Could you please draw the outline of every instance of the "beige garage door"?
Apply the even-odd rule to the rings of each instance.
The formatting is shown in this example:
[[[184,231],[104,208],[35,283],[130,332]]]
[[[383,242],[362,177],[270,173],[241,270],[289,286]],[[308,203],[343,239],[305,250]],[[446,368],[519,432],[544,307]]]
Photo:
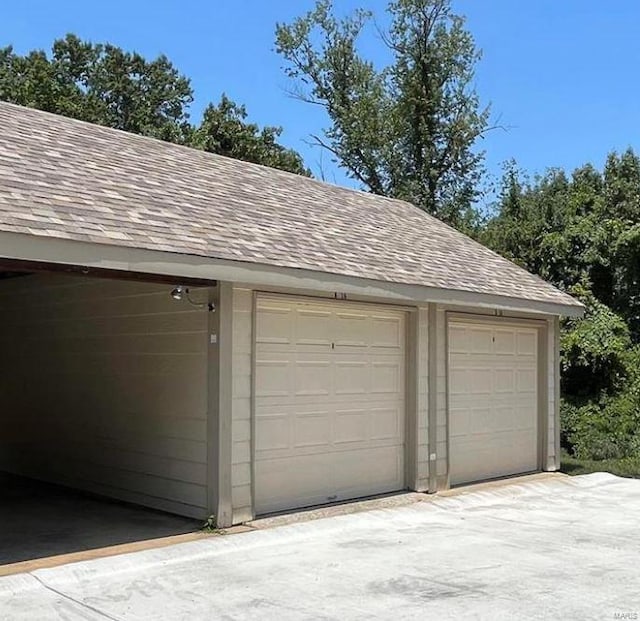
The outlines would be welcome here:
[[[308,302],[283,297],[258,299],[256,327],[255,442],[255,512],[262,513],[307,506],[397,490],[404,486],[405,334],[405,313],[380,307],[353,306],[347,303]]]
[[[536,470],[538,466],[537,383],[537,329],[507,324],[453,322],[449,323],[449,398],[450,468],[451,484],[457,484]]]

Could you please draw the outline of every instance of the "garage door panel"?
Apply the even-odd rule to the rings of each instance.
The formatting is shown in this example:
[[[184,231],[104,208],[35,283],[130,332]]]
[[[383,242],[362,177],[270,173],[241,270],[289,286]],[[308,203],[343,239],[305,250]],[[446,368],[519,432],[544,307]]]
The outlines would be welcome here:
[[[294,436],[292,448],[295,450],[299,449],[308,448],[321,449],[325,450],[329,447],[331,440],[330,426],[331,418],[330,412],[325,411],[300,414],[294,415]]]
[[[494,422],[492,426],[492,431],[506,431],[510,432],[515,431],[520,428],[523,424],[529,429],[529,420],[530,410],[523,413],[522,408],[514,407],[510,404],[503,405],[497,404],[493,408],[494,417],[493,415]]]
[[[366,313],[357,313],[335,312],[335,322],[333,328],[333,341],[336,348],[367,348],[369,343],[368,335],[370,328],[368,317]]]
[[[293,318],[293,313],[291,308],[287,306],[271,305],[260,304],[256,320],[256,343],[289,344],[291,337],[291,332],[290,328]]]
[[[450,323],[449,342],[454,348],[449,352],[449,398],[450,474],[452,484],[535,470],[538,463],[537,394],[537,331],[532,328],[495,324],[477,326],[462,323]]]
[[[450,387],[449,391],[450,395],[450,399],[452,399],[459,395],[466,398],[468,394],[468,390],[464,387],[470,385],[470,371],[456,366],[450,366],[449,373],[449,383]]]
[[[335,427],[333,432],[334,444],[338,445],[343,444],[366,443],[371,435],[370,428],[370,416],[365,409],[355,410],[337,411],[335,418]]]
[[[528,403],[525,403],[515,408],[515,416],[511,419],[513,420],[514,430],[520,429],[521,430],[535,430],[537,426],[536,423],[537,410]]]
[[[256,377],[255,392],[257,398],[266,397],[285,397],[289,395],[292,387],[291,376],[292,361],[287,357],[279,359],[260,359],[258,363],[261,369],[261,373]]]
[[[349,307],[341,303],[316,305],[292,300],[288,303],[297,321],[288,324],[289,336],[278,341],[265,334],[256,346],[256,449],[255,501],[258,513],[400,489],[404,482],[404,317],[402,312],[381,312],[375,307]],[[262,362],[287,361],[288,385],[282,375],[278,393],[269,385],[271,368]],[[326,343],[332,345],[323,349],[318,347]]]
[[[372,376],[372,393],[376,395],[392,394],[395,395],[402,394],[404,383],[402,364],[401,360],[396,358],[390,361],[372,362],[371,374]]]
[[[455,414],[455,420],[452,415],[451,432],[451,437],[464,439],[468,437],[472,438],[492,432],[498,428],[495,412],[494,408],[485,407],[474,405],[469,405],[463,408],[453,409],[451,413]]]
[[[326,472],[331,466],[327,453],[289,457],[285,459],[272,459],[261,462],[260,467],[255,469],[255,479],[256,499],[262,512],[270,512],[284,509],[302,507],[327,502],[327,498],[332,492]],[[296,499],[292,504],[291,498]]]
[[[473,395],[477,396],[484,395],[490,395],[493,391],[493,373],[490,368],[478,367],[472,367],[469,374],[470,384],[470,389]]]
[[[513,330],[504,330],[496,329],[494,333],[494,353],[501,355],[513,355],[516,350],[516,336]]]
[[[342,360],[338,359],[333,363],[333,367],[335,382],[335,395],[359,395],[368,394],[371,390],[371,384],[372,382],[370,364],[365,360],[359,361]]]
[[[291,367],[291,371],[294,377],[294,395],[303,397],[308,396],[320,397],[330,395],[332,391],[332,369],[329,360],[295,360]]]
[[[448,340],[448,346],[450,354],[451,355],[458,353],[462,353],[466,355],[468,351],[467,342],[467,333],[464,327],[455,325],[451,325],[449,329]]]
[[[493,335],[492,330],[482,327],[475,327],[467,329],[467,336],[470,347],[470,352],[474,354],[493,354],[493,340],[492,342]]]
[[[511,394],[515,392],[516,385],[514,369],[501,369],[499,368],[494,370],[493,380],[494,382],[494,390],[498,393],[507,393]]]
[[[455,439],[459,437],[464,437],[469,434],[471,413],[470,409],[463,404],[461,407],[456,404],[452,403],[449,408],[450,415],[449,432],[450,439]]]
[[[517,354],[520,356],[526,356],[535,357],[537,349],[537,334],[523,331],[519,331],[517,335]]]
[[[517,390],[519,394],[528,393],[534,393],[537,389],[537,376],[535,368],[529,369],[518,369],[516,373],[517,379]]]
[[[256,439],[256,452],[262,452],[289,449],[291,444],[289,431],[290,427],[289,415],[284,414],[278,415],[265,415],[257,416],[255,425]]]
[[[390,440],[400,442],[404,436],[403,413],[403,408],[398,406],[386,408],[373,408],[371,411],[371,440]]]
[[[450,370],[450,374],[451,394],[464,396],[464,397],[488,395],[492,394],[493,388],[493,374],[492,369],[485,366],[477,365],[474,360],[472,364],[465,361],[461,362],[457,361],[455,365]]]
[[[327,335],[330,334],[331,313],[325,310],[306,309],[302,308],[295,311],[296,317],[294,341],[298,345],[307,345],[324,347],[325,348],[332,344]]]
[[[537,460],[530,454],[530,436],[527,432],[509,433],[504,432],[483,434],[458,444],[459,451],[454,463],[452,463],[452,471],[455,466],[455,477],[451,482],[456,483],[479,480],[535,470],[537,466]],[[529,455],[529,459],[523,459],[523,453]],[[496,454],[500,455],[499,461],[496,460]]]
[[[404,346],[404,323],[402,315],[392,316],[376,316],[374,315],[371,320],[371,332],[373,336],[370,342],[371,348],[390,348],[398,350],[402,350]]]
[[[494,415],[494,411],[487,407],[483,408],[474,408],[471,410],[471,414],[468,420],[469,425],[468,426],[467,433],[472,436],[485,435],[489,433],[493,433],[498,429],[497,424],[498,420]]]
[[[326,450],[331,441],[330,426],[333,416],[332,412],[326,409],[320,410],[316,404],[310,404],[301,410],[291,406],[272,407],[266,406],[256,412],[255,433],[255,450],[260,458],[280,458],[300,452],[308,454],[322,450]]]
[[[404,461],[396,447],[380,447],[346,452],[336,453],[332,459],[336,493],[340,499],[393,491],[402,486],[404,475]]]

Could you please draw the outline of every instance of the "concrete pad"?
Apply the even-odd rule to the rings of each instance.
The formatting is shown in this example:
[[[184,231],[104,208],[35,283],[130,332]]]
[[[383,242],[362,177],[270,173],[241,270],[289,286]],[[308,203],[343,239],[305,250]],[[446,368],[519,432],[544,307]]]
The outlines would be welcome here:
[[[81,551],[51,556],[13,563],[0,565],[0,577],[20,573],[32,572],[38,569],[54,567],[61,565],[87,560],[119,555],[143,550],[168,546],[213,536],[219,536],[219,533],[196,532],[153,539],[146,539],[129,543],[98,548],[93,548]]]
[[[599,474],[573,478],[559,477],[485,489],[423,502],[195,541],[178,545],[0,578],[0,620],[112,619],[165,619],[169,620],[228,619],[447,619],[612,619],[624,614],[640,614],[640,538],[637,519],[640,512],[640,481]]]
[[[200,529],[202,522],[86,493],[61,486],[0,472],[0,574],[16,570],[8,565],[71,554],[82,557],[83,552],[87,552],[86,558],[91,556],[90,551],[179,535],[192,534]]]
[[[437,498],[473,493],[481,490],[501,488],[506,485],[521,484],[521,483],[567,477],[568,475],[558,472],[539,472],[525,475],[508,477],[475,483],[462,485],[434,494],[411,492],[405,492],[383,495],[360,500],[353,500],[301,510],[294,512],[286,512],[256,519],[246,524],[250,527],[257,529],[272,528],[289,524],[350,514],[379,509],[386,509],[405,506],[418,502],[429,502]]]
[[[409,492],[389,495],[362,500],[345,502],[293,512],[283,513],[257,519],[246,524],[251,527],[257,529],[273,528],[290,524],[345,515],[378,509],[386,509],[404,506],[428,500],[429,496],[423,493]]]

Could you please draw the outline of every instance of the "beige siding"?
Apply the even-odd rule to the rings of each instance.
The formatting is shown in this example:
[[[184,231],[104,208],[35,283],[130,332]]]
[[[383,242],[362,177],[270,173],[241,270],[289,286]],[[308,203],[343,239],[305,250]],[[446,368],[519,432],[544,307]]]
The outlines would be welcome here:
[[[417,311],[417,368],[413,371],[418,388],[416,409],[418,420],[418,438],[407,438],[408,442],[417,444],[417,466],[416,491],[429,491],[429,444],[428,413],[429,399],[428,374],[428,349],[429,343],[428,320],[428,307],[420,307]],[[412,369],[408,368],[407,373],[412,373]]]
[[[447,381],[447,337],[446,312],[444,307],[437,306],[436,313],[437,351],[436,373],[437,377],[436,416],[436,461],[437,489],[447,488],[449,484],[448,475],[448,426]]]
[[[190,516],[203,517],[207,512],[206,429],[207,401],[207,312],[170,299],[168,285],[105,280],[46,274],[0,281],[0,448],[0,468]]]
[[[442,305],[417,307],[416,336],[417,340],[415,378],[417,383],[415,408],[418,438],[408,438],[408,442],[415,442],[416,458],[414,463],[417,470],[414,477],[409,472],[409,481],[416,481],[416,488],[422,491],[433,491],[449,487],[448,455],[447,386],[447,336],[446,311],[465,311],[489,315],[494,312],[470,307],[465,309]],[[232,489],[233,523],[239,523],[253,518],[252,495],[252,425],[251,420],[253,300],[253,292],[249,289],[235,286],[233,296],[233,394],[232,417],[233,421],[232,472]],[[553,358],[552,342],[554,322],[552,318],[548,322],[550,329],[548,334],[550,353],[548,364],[549,390],[549,430],[548,437],[549,463],[554,464],[555,440],[557,429],[555,425],[554,382],[557,359]],[[434,415],[429,415],[429,371],[430,333],[435,335],[433,368],[435,368],[435,382]],[[522,313],[512,313],[513,317],[539,319],[540,316]],[[434,308],[432,332],[429,323],[429,310]],[[429,434],[429,422],[434,422],[435,431]],[[430,462],[430,457],[435,457],[435,462]]]
[[[558,378],[558,371],[560,362],[556,348],[556,338],[557,320],[551,319],[547,321],[547,368],[546,372],[548,391],[548,434],[546,439],[547,445],[547,457],[546,464],[543,464],[545,470],[557,470],[560,465],[560,455],[558,454],[559,438],[559,404],[557,401],[557,397],[559,386],[556,386]]]
[[[232,421],[232,501],[233,523],[240,523],[253,519],[251,476],[251,414],[252,366],[253,293],[250,289],[234,288],[233,293],[233,349],[232,358],[233,380]]]

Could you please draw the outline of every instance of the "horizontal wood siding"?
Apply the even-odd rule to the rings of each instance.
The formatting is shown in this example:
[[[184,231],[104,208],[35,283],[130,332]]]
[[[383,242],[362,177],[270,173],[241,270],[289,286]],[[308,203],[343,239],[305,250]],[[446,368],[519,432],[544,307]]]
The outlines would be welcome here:
[[[232,399],[232,511],[234,524],[245,522],[253,519],[252,483],[251,416],[253,319],[253,293],[250,289],[234,288],[233,293],[233,343],[232,362],[233,376]]]
[[[409,368],[408,373],[413,374],[414,379],[417,383],[417,428],[418,438],[408,438],[408,441],[417,445],[417,474],[415,486],[416,491],[429,491],[429,476],[430,472],[429,455],[429,423],[428,419],[429,409],[428,352],[429,343],[428,322],[428,307],[419,307],[417,311],[417,354],[416,359],[417,367],[413,369]]]
[[[559,449],[560,441],[559,402],[558,398],[559,390],[559,369],[560,365],[558,344],[559,334],[559,327],[558,318],[547,320],[547,367],[546,374],[548,390],[548,407],[547,411],[548,419],[548,434],[546,439],[547,445],[547,463],[543,465],[545,470],[552,471],[559,469],[561,456]]]
[[[437,305],[435,316],[437,340],[436,351],[436,383],[437,387],[436,394],[436,460],[437,490],[449,488],[448,426],[447,379],[448,354],[446,308]]]
[[[43,274],[0,281],[0,468],[189,516],[204,517],[207,505],[207,456],[206,433],[207,397],[207,311],[170,299],[168,285],[164,285]],[[193,297],[206,299],[206,291],[194,290]]]

